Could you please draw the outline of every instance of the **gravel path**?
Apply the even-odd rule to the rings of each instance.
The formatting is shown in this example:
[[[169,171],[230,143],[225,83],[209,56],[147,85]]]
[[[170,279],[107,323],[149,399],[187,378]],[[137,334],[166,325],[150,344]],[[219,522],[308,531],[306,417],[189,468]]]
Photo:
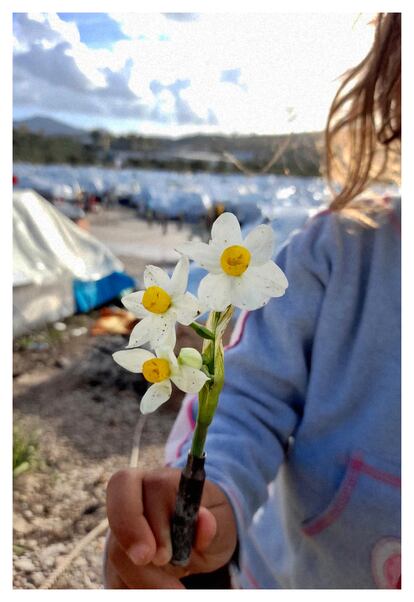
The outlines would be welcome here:
[[[162,223],[152,222],[137,218],[135,210],[120,207],[105,210],[95,214],[88,214],[88,220],[90,224],[89,230],[92,235],[104,242],[115,255],[124,263],[125,269],[131,276],[141,280],[145,265],[150,263],[169,268],[175,264],[180,256],[174,249],[177,245],[194,237],[205,239],[208,233],[201,224],[181,224],[177,222],[166,222]]]

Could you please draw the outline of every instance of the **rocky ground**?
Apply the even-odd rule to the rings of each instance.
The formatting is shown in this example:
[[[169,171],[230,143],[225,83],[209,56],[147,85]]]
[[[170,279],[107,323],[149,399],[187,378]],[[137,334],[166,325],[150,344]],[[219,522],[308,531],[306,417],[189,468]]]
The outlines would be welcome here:
[[[111,353],[127,344],[127,335],[104,333],[96,337],[91,334],[100,312],[94,311],[87,315],[78,315],[65,320],[58,327],[52,326],[15,341],[13,353],[14,401],[14,422],[20,432],[35,439],[35,457],[30,469],[14,478],[14,588],[35,589],[42,587],[55,569],[83,538],[105,518],[105,493],[107,480],[117,470],[128,465],[134,432],[139,418],[139,401],[147,386],[139,377],[123,370],[112,361]],[[147,418],[141,440],[139,467],[149,469],[162,465],[164,444],[181,402],[182,394],[176,390],[172,399],[158,411]],[[101,534],[76,557],[68,568],[50,587],[70,589],[94,589],[102,587],[101,568],[104,534]],[[158,264],[168,265],[173,259],[168,255],[171,242],[165,235],[165,229],[155,225],[151,229],[131,221],[124,242],[130,237],[131,241],[138,231],[146,233],[148,243],[143,254],[135,253],[133,245],[123,247],[121,257],[130,273],[140,279],[145,263],[149,263],[150,241],[158,241]],[[91,232],[103,239],[111,234],[110,242],[117,238],[123,228],[121,212],[113,211],[106,215],[95,216],[91,224]],[[179,346],[187,346],[199,340],[190,329],[182,329],[178,334]],[[188,236],[175,228],[171,234],[174,239]]]

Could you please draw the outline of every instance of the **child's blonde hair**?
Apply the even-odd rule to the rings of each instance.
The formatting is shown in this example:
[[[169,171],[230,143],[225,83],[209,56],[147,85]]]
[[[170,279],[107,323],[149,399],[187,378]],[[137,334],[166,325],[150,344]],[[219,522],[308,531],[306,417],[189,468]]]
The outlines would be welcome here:
[[[401,131],[401,13],[379,13],[376,18],[376,28],[374,42],[367,56],[354,68],[345,73],[344,78],[332,102],[325,131],[326,175],[329,183],[342,179],[342,188],[339,193],[335,194],[330,209],[341,210],[365,190],[369,184],[385,174],[390,165],[390,155],[394,150],[399,158]]]

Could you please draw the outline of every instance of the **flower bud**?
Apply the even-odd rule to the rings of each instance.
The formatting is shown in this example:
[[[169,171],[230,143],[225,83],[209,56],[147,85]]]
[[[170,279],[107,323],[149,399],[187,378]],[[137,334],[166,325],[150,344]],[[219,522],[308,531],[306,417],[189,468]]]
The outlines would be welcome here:
[[[182,348],[178,356],[178,361],[180,364],[188,366],[197,369],[201,369],[203,363],[201,354],[197,350],[193,348]]]

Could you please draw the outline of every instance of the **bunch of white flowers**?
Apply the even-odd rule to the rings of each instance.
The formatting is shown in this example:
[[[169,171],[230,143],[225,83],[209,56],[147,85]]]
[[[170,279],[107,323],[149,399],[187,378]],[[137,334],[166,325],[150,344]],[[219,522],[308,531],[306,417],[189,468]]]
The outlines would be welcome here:
[[[234,307],[249,310],[261,309],[271,298],[283,295],[288,285],[287,279],[282,271],[272,260],[274,248],[274,233],[269,225],[261,225],[255,228],[243,239],[239,222],[232,213],[224,213],[213,223],[210,243],[186,242],[176,249],[182,254],[171,276],[157,266],[147,266],[144,273],[145,289],[128,295],[122,299],[124,305],[141,320],[131,332],[128,347],[113,354],[114,360],[129,371],[142,374],[151,385],[141,399],[140,411],[145,414],[155,410],[171,397],[173,383],[183,392],[199,394],[198,415],[186,466],[181,475],[174,514],[171,522],[172,564],[185,566],[189,559],[205,476],[204,467],[204,449],[208,428],[213,418],[224,382],[224,362],[223,335],[231,319]],[[192,327],[203,339],[202,354],[191,348],[181,349],[178,358],[174,352],[176,341],[176,322]],[[198,290],[198,299],[187,291],[190,258],[209,272],[201,281]],[[207,310],[210,310],[205,326],[194,320]],[[148,343],[155,353],[139,347]]]
[[[258,225],[243,239],[239,222],[234,214],[225,212],[213,223],[210,243],[196,242],[186,242],[176,249],[182,254],[171,277],[161,268],[150,265],[146,267],[144,274],[145,290],[137,291],[122,298],[123,305],[140,319],[131,333],[128,347],[113,354],[114,361],[131,372],[141,373],[151,385],[141,400],[140,409],[143,414],[152,412],[169,399],[172,392],[171,381],[182,391],[188,393],[199,393],[199,419],[194,436],[193,451],[201,455],[208,426],[212,419],[224,380],[224,364],[222,338],[233,312],[233,307],[250,310],[261,308],[272,298],[283,295],[288,285],[287,279],[282,271],[272,260],[274,248],[274,234],[270,225]],[[188,348],[182,349],[177,358],[174,352],[176,341],[176,322],[192,327],[204,340],[202,354],[195,349]],[[201,281],[198,290],[198,298],[187,291],[190,258],[209,272]],[[207,310],[211,310],[205,327],[194,320]],[[148,343],[155,353],[139,347]]]

